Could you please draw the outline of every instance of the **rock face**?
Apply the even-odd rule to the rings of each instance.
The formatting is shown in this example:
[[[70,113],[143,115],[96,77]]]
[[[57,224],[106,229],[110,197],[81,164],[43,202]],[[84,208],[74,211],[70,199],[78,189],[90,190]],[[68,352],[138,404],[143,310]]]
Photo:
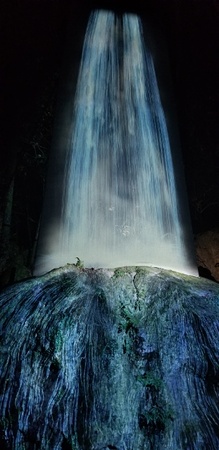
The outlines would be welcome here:
[[[1,448],[13,450],[109,450],[217,450],[219,445],[219,290],[217,285],[210,281],[154,268],[129,267],[112,270],[93,270],[67,266],[40,277],[16,284],[2,292],[0,301],[1,323],[0,406]]]
[[[205,269],[208,269],[214,279],[219,282],[219,229],[213,229],[215,230],[210,230],[203,233],[198,234],[196,238],[196,246],[197,260],[197,264]]]

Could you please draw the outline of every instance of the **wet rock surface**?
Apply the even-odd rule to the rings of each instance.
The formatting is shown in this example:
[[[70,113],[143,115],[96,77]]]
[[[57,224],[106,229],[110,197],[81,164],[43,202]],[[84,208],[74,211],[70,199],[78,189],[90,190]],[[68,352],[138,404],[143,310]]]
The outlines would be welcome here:
[[[69,265],[42,276],[18,283],[4,290],[0,297],[1,362],[0,367],[0,427],[1,431],[0,442],[3,448],[14,450],[22,449],[59,450],[65,449],[90,450],[110,449],[127,450],[187,450],[219,449],[219,413],[218,409],[219,363],[219,290],[217,284],[210,281],[156,268],[129,267],[106,270],[85,269]]]

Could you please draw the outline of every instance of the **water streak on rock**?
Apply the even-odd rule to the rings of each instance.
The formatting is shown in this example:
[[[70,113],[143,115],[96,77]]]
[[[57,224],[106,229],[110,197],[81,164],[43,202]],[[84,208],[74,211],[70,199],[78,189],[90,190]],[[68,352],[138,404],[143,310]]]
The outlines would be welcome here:
[[[0,367],[0,446],[12,450],[59,450],[63,449],[80,450],[106,450],[110,448],[129,450],[217,450],[219,446],[219,390],[219,309],[218,286],[212,282],[158,269],[133,267],[110,270],[77,269],[71,265],[41,277],[17,284],[5,290],[0,297],[1,356]]]

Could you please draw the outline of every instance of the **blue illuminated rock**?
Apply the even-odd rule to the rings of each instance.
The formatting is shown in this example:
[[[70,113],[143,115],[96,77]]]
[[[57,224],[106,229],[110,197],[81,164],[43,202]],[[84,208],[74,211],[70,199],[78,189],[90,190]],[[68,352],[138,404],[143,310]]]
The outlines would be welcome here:
[[[13,450],[23,449],[58,450],[105,450],[109,449],[126,450],[215,450],[219,448],[219,394],[219,288],[214,282],[156,268],[127,267],[109,270],[84,269],[69,265],[44,275],[16,284],[3,291],[0,297],[1,352],[0,377],[1,389],[0,406],[1,448]]]

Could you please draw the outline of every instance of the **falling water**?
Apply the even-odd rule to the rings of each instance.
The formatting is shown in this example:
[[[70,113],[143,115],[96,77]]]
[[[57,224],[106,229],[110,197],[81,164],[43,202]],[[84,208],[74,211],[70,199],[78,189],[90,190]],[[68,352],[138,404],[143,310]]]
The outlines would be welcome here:
[[[144,41],[141,21],[138,16],[131,14],[117,15],[109,11],[94,11],[90,17],[85,37],[74,103],[73,120],[73,127],[65,171],[63,194],[63,202],[60,226],[52,225],[44,255],[38,255],[35,269],[36,275],[80,258],[86,267],[113,267],[127,265],[152,265],[192,273],[191,264],[186,253],[174,175],[170,144],[165,116],[160,97],[152,55]]]

